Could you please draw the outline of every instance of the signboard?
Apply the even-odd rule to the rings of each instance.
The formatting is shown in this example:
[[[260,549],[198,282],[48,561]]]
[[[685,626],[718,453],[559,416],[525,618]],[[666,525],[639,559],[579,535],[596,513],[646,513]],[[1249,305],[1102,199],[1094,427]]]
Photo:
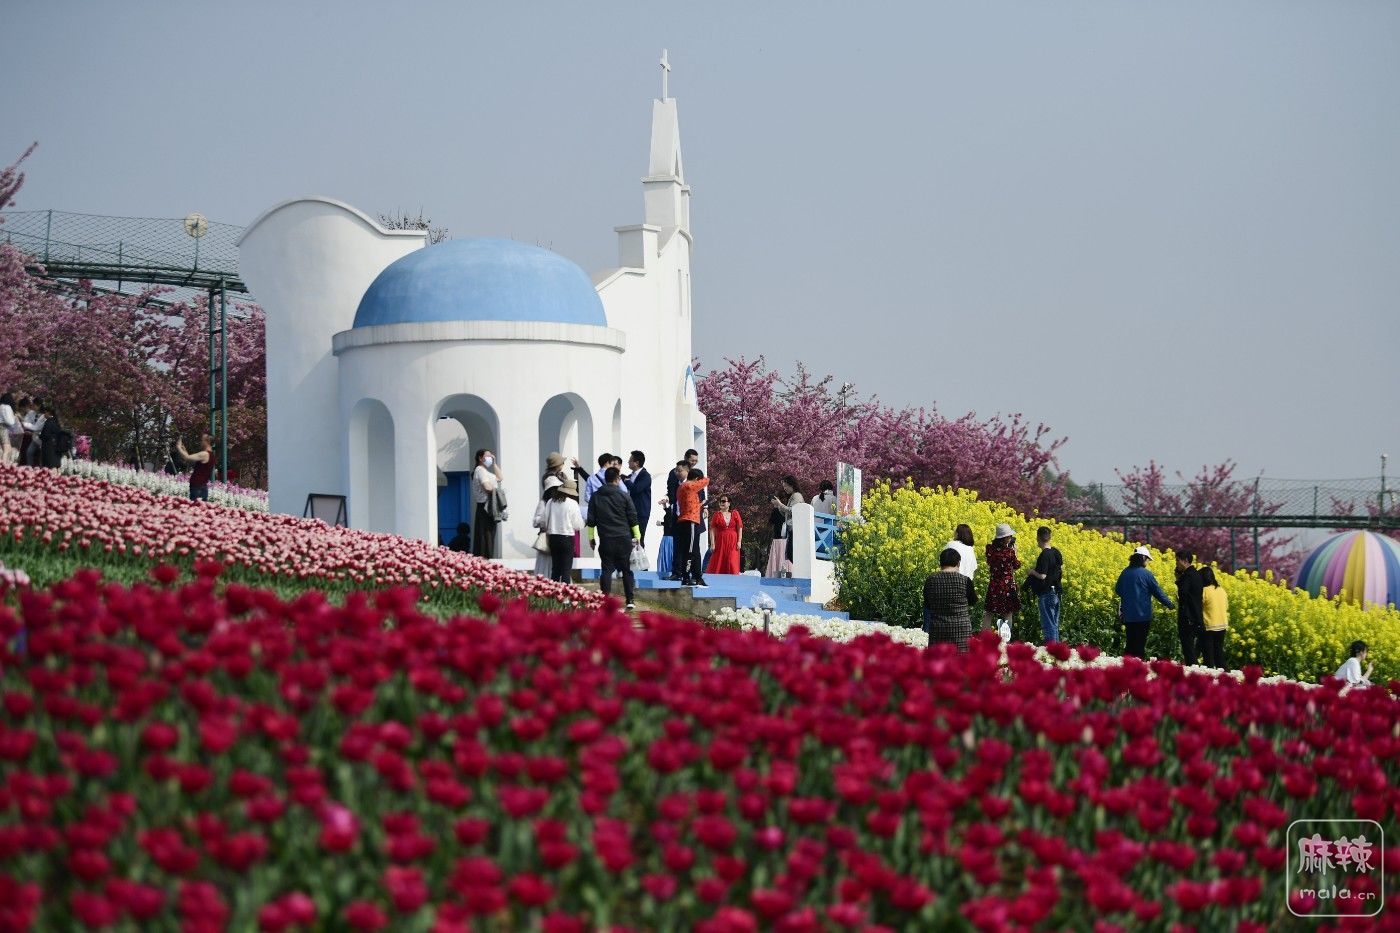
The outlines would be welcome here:
[[[839,518],[845,519],[859,516],[861,507],[861,470],[850,464],[838,462],[836,488],[837,497],[835,514]]]
[[[348,526],[348,521],[345,496],[333,494],[322,494],[312,493],[308,495],[302,517],[318,519],[330,525],[343,527]]]

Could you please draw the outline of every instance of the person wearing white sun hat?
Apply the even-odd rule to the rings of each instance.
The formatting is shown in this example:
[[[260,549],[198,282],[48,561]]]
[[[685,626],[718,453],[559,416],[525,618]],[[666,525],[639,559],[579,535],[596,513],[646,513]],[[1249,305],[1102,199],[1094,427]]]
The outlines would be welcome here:
[[[1154,558],[1146,546],[1138,546],[1130,557],[1129,566],[1122,571],[1115,586],[1115,591],[1120,600],[1119,616],[1126,629],[1126,654],[1145,660],[1147,639],[1152,617],[1152,602],[1153,598],[1171,610],[1175,605],[1145,565]]]
[[[578,502],[580,490],[572,478],[564,479],[558,474],[547,474],[542,481],[543,493],[533,518],[534,527],[545,535],[546,555],[549,559],[549,577],[557,582],[570,583],[574,556],[575,535],[584,531],[586,527]]]
[[[1021,563],[1015,545],[1015,533],[1009,524],[1001,523],[996,526],[993,540],[985,550],[989,573],[989,580],[983,618],[982,630],[990,629],[996,620],[996,628],[1004,642],[1011,639],[1011,618],[1021,609],[1020,600],[1014,576]]]

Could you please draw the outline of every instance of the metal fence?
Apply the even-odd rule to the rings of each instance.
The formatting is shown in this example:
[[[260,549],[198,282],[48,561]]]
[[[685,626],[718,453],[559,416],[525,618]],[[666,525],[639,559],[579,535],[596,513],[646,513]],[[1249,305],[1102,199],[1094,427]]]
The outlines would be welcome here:
[[[229,291],[247,292],[238,274],[237,240],[244,228],[237,225],[204,221],[202,236],[192,236],[186,231],[184,219],[115,217],[52,210],[0,212],[0,242],[12,244],[42,264],[50,276],[58,278],[84,278],[114,282],[136,281],[209,288],[224,284]]]
[[[239,276],[237,242],[244,228],[234,225],[211,222],[197,214],[183,219],[116,217],[51,210],[0,212],[0,242],[12,245],[29,256],[47,278],[114,283],[119,292],[130,282],[174,286],[183,298],[196,291],[208,295],[209,428],[219,439],[219,477],[227,477],[228,412],[227,407],[227,334],[230,293],[248,293]]]
[[[835,559],[838,553],[839,536],[841,531],[841,522],[833,515],[825,513],[814,513],[814,525],[815,551],[817,559],[830,561]]]
[[[1335,480],[1298,480],[1261,478],[1234,482],[1218,489],[1219,494],[1212,495],[1199,486],[1184,484],[1163,485],[1149,490],[1134,486],[1097,484],[1083,488],[1067,509],[1066,519],[1092,525],[1197,525],[1231,527],[1400,527],[1400,503],[1393,485],[1384,476]],[[1216,503],[1223,498],[1233,501],[1237,507],[1222,512]]]

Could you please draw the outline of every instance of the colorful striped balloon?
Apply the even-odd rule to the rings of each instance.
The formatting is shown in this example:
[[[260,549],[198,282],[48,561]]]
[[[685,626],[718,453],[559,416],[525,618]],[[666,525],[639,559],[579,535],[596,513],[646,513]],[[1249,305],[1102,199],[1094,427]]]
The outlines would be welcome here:
[[[1297,586],[1315,596],[1325,591],[1329,597],[1341,595],[1343,601],[1364,606],[1368,604],[1383,606],[1400,603],[1400,541],[1366,531],[1351,531],[1333,535],[1312,551],[1304,561],[1298,575]]]

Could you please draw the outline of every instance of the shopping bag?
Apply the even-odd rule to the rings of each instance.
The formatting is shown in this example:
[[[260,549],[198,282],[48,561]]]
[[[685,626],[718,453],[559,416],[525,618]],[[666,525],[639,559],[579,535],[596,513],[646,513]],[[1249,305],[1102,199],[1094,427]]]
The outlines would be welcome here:
[[[630,559],[630,567],[633,572],[649,571],[651,567],[649,556],[646,550],[639,545],[633,548]]]

